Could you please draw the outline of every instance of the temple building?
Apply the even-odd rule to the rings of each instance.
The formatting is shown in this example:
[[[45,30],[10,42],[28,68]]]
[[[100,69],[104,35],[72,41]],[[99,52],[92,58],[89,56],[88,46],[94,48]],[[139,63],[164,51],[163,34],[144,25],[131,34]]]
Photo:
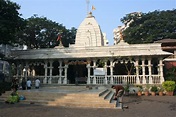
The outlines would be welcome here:
[[[166,68],[169,69],[173,67],[176,67],[176,39],[164,39],[160,40],[154,42],[156,43],[161,43],[162,50],[165,51],[173,53],[173,54],[165,59],[164,58],[164,63]]]
[[[14,63],[11,63],[15,69],[15,73],[14,77],[21,79],[23,78],[28,79],[35,80],[35,78],[39,78],[43,84],[65,84],[75,84],[75,79],[77,78],[81,81],[85,81],[86,84],[100,85],[119,84],[126,82],[130,84],[160,84],[164,81],[163,70],[163,60],[169,56],[173,54],[162,50],[160,43],[138,44],[129,44],[125,42],[121,34],[119,42],[111,46],[107,46],[108,42],[104,33],[102,33],[101,29],[94,16],[90,12],[80,25],[77,31],[75,42],[75,44],[71,45],[67,48],[65,48],[62,46],[58,46],[54,48],[42,49],[38,49],[16,50],[12,51]]]

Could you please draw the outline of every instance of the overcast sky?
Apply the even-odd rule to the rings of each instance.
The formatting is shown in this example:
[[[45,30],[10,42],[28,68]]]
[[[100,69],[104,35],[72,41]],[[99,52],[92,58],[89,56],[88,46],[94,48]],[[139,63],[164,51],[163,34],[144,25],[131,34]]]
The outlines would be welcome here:
[[[89,10],[91,10],[92,5],[97,9],[93,11],[93,15],[94,15],[101,28],[102,32],[106,33],[110,44],[111,46],[113,43],[113,29],[117,28],[118,26],[122,24],[120,20],[122,18],[127,14],[134,12],[141,12],[145,13],[152,12],[156,10],[169,10],[176,9],[176,0],[90,0],[89,6]],[[86,0],[10,0],[14,2],[15,2],[21,6],[19,13],[23,15],[21,16],[26,19],[36,14],[40,17],[44,16],[51,20],[64,25],[68,30],[72,27],[78,28],[80,24],[84,19],[86,17],[87,11],[87,5],[88,7]]]

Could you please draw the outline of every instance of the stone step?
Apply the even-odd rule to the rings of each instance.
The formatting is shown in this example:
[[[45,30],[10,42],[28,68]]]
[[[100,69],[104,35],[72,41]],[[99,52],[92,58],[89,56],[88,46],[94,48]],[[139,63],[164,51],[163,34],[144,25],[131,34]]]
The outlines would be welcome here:
[[[26,99],[27,100],[40,100],[53,101],[58,98],[62,97],[63,95],[58,96],[60,95],[56,96],[58,97],[50,95],[46,97],[39,96],[31,95],[30,96],[28,95],[26,96],[27,95],[22,95],[25,96]],[[2,98],[6,99],[11,95],[2,95],[0,98]]]
[[[66,91],[66,93],[60,93],[47,91],[43,91],[31,90],[32,91],[25,90],[19,90],[17,94],[22,95],[26,97],[26,100],[22,100],[18,103],[21,104],[33,104],[39,105],[58,106],[62,106],[77,107],[81,107],[100,108],[115,108],[115,104],[111,101],[114,92],[112,90],[108,89],[104,89],[100,91],[98,90],[89,90],[85,89],[84,92],[81,88],[81,91],[78,87],[77,91],[72,91],[71,93]],[[9,91],[7,92],[1,96],[0,97],[0,101],[5,101],[11,93],[11,91]],[[62,89],[64,88],[70,91],[69,88],[71,87],[62,87]],[[75,86],[74,88],[76,89]],[[76,93],[73,93],[74,92]]]
[[[106,89],[104,90],[98,94],[100,95],[98,96],[102,97],[110,90]]]
[[[100,103],[92,103],[86,102],[88,103],[73,102],[69,103],[71,102],[63,102],[55,103],[51,102],[53,103],[48,103],[48,106],[61,106],[76,107],[83,107],[98,108],[115,108],[115,106],[116,105],[112,104],[106,103],[108,104]]]
[[[109,104],[109,102],[105,100],[101,99],[97,99],[91,98],[86,100],[84,99],[80,99],[78,100],[74,98],[71,98],[61,99],[60,98],[52,102],[57,103],[64,102],[68,102],[73,103],[71,102],[84,103],[100,103]]]

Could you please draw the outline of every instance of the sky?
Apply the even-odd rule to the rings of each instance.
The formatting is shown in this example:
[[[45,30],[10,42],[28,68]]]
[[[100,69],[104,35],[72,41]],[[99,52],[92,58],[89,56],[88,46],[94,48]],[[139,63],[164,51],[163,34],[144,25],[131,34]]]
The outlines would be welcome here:
[[[63,24],[67,29],[71,29],[71,27],[73,27],[78,28],[81,23],[87,15],[87,11],[91,11],[92,4],[96,9],[92,11],[94,16],[104,34],[105,32],[109,41],[109,45],[113,45],[113,30],[118,27],[118,26],[123,25],[120,20],[122,18],[128,14],[134,12],[140,12],[145,13],[152,12],[156,10],[171,10],[176,9],[176,0],[89,0],[89,4],[87,4],[86,0],[12,0],[10,1],[15,2],[21,6],[19,13],[23,15],[21,16],[25,19],[29,18],[35,14],[36,14],[40,17],[46,17],[50,20],[54,21],[60,24]]]

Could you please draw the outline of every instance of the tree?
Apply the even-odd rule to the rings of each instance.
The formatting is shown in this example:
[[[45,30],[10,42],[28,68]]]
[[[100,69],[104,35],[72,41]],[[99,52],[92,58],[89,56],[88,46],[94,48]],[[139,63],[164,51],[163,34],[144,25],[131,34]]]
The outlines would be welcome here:
[[[151,43],[155,41],[160,39],[169,38],[176,39],[176,14],[176,9],[172,10],[162,11],[157,11],[146,13],[142,13],[141,15],[133,14],[129,14],[127,15],[123,18],[120,20],[125,24],[126,24],[131,21],[130,26],[123,32],[125,36],[125,41],[127,41],[129,43]]]
[[[21,18],[19,13],[18,12],[19,8],[20,10],[20,6],[15,3],[12,2],[8,0],[0,0],[0,44],[8,44],[12,45],[18,43],[18,39],[15,37],[17,36],[15,36],[18,31],[22,30],[23,26],[25,25],[24,21],[25,20]]]
[[[61,42],[56,40],[60,34],[62,42],[65,47],[68,47],[71,39],[75,36],[75,33],[71,30],[66,29],[62,24],[57,23],[50,20],[45,17],[39,17],[36,15],[35,15],[30,18],[27,19],[27,24],[24,30],[22,31],[18,34],[18,38],[21,40],[21,44],[24,44],[28,46],[28,48],[32,49],[34,48],[38,49],[39,48],[52,48],[56,46]]]

